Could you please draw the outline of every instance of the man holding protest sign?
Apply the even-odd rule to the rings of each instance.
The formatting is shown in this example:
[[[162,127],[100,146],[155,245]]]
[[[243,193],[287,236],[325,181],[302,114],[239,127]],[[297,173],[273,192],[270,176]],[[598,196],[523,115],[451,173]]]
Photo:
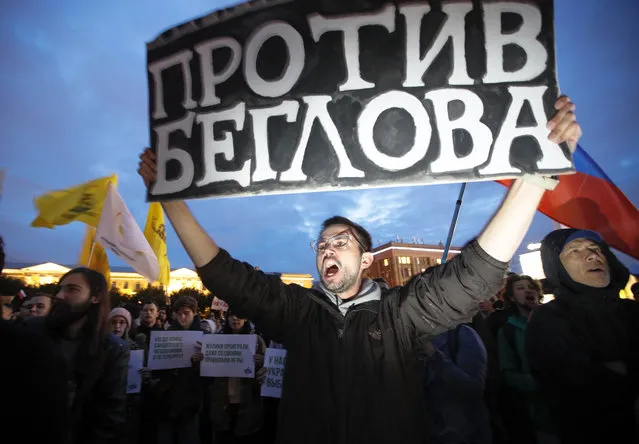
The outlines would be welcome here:
[[[159,200],[208,289],[287,350],[286,371],[280,409],[279,443],[423,443],[424,415],[417,337],[433,337],[470,319],[479,301],[491,298],[501,288],[506,268],[528,229],[544,191],[557,183],[547,176],[572,170],[565,142],[573,151],[581,134],[569,98],[559,98],[554,61],[552,1],[540,0],[525,2],[429,2],[416,0],[339,2],[332,0],[283,0],[272,2],[251,2],[172,28],[147,45],[152,150],[143,152],[139,169],[151,200]],[[362,226],[339,216],[325,221],[313,247],[321,286],[315,290],[286,284],[234,259],[207,235],[181,199],[214,195],[223,196],[476,180],[520,176],[481,235],[449,262],[418,275],[402,287],[387,289],[362,276],[373,262],[371,236]]]
[[[423,412],[419,389],[420,382],[415,360],[413,338],[418,335],[434,336],[469,319],[480,300],[491,298],[501,287],[508,264],[528,229],[544,191],[543,184],[520,178],[515,181],[500,207],[480,236],[451,261],[417,276],[403,287],[383,291],[371,280],[362,278],[363,272],[373,264],[370,235],[360,226],[344,218],[336,218],[326,221],[314,247],[318,272],[321,278],[323,292],[283,284],[278,277],[268,275],[234,259],[204,231],[183,201],[164,202],[163,207],[207,288],[226,302],[240,314],[251,319],[271,337],[284,344],[288,350],[287,371],[281,407],[281,424],[278,442],[353,442],[382,443],[391,442],[420,443]],[[556,114],[548,123],[551,138],[558,142],[567,142],[573,151],[582,131],[575,120],[573,103],[565,96],[556,101]],[[157,172],[156,155],[147,149],[141,156],[139,171],[147,187],[155,181]]]

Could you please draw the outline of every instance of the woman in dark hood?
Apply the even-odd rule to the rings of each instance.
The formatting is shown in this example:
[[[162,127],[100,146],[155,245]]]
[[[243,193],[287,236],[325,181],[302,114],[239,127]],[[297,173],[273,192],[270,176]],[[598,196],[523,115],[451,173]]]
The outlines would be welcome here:
[[[620,299],[619,292],[627,284],[629,272],[614,255],[598,233],[585,230],[563,229],[552,232],[543,240],[541,250],[542,263],[548,282],[553,289],[555,300],[541,307],[533,314],[529,323],[526,339],[531,368],[552,403],[554,417],[558,419],[562,443],[604,442],[627,443],[638,443],[634,409],[639,383],[639,304],[634,301]]]

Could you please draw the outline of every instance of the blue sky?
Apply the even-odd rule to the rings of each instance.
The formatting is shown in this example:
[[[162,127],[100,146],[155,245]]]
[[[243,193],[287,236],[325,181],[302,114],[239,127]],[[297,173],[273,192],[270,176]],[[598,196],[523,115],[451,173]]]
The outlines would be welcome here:
[[[116,0],[109,2],[27,0],[5,3],[0,18],[0,44],[2,59],[0,74],[0,132],[2,139],[0,166],[8,172],[0,205],[0,234],[4,236],[10,261],[76,263],[84,226],[79,222],[50,230],[28,226],[35,215],[33,198],[44,192],[67,187],[114,172],[119,175],[119,190],[141,227],[146,217],[145,191],[136,173],[138,153],[148,144],[147,86],[145,44],[165,29],[236,2],[229,1],[176,0]],[[370,229],[376,244],[400,237],[408,241],[414,236],[433,244],[445,240],[460,185],[437,185],[433,186],[192,201],[189,205],[208,232],[233,255],[271,272],[315,273],[314,258],[309,245],[323,219],[338,213],[354,219]],[[639,4],[634,0],[619,0],[607,3],[596,0],[556,0],[556,41],[560,87],[577,105],[577,117],[584,131],[581,144],[635,204],[639,203],[639,152],[637,138],[639,91],[638,80],[639,60],[635,46],[639,41]],[[479,233],[503,197],[504,189],[496,183],[470,183],[467,190],[453,244],[460,245]],[[173,268],[192,265],[171,227],[167,228],[169,257]],[[529,243],[539,241],[552,227],[550,220],[539,213],[519,252]],[[635,272],[639,272],[639,262],[623,257]],[[112,266],[124,264],[111,255]]]

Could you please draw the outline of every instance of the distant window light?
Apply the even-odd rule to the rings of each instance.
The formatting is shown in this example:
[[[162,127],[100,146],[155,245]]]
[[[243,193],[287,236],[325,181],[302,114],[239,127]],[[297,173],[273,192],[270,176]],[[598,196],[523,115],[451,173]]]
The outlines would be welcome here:
[[[383,265],[386,267],[389,266],[389,261],[388,259],[384,259],[383,261]]]
[[[441,258],[437,258],[436,261],[437,264],[441,264],[442,263],[442,259]]]

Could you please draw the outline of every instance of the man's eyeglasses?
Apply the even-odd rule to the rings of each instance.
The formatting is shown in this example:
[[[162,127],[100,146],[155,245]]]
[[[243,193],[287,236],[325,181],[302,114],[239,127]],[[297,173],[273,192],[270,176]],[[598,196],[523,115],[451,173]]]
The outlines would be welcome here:
[[[358,246],[363,250],[361,251],[366,251],[366,249],[358,239],[354,236],[347,232],[343,232],[335,235],[331,237],[324,239],[320,239],[315,241],[311,243],[311,247],[315,253],[323,253],[326,249],[331,248],[335,250],[345,250],[348,246],[350,241],[355,241]]]

